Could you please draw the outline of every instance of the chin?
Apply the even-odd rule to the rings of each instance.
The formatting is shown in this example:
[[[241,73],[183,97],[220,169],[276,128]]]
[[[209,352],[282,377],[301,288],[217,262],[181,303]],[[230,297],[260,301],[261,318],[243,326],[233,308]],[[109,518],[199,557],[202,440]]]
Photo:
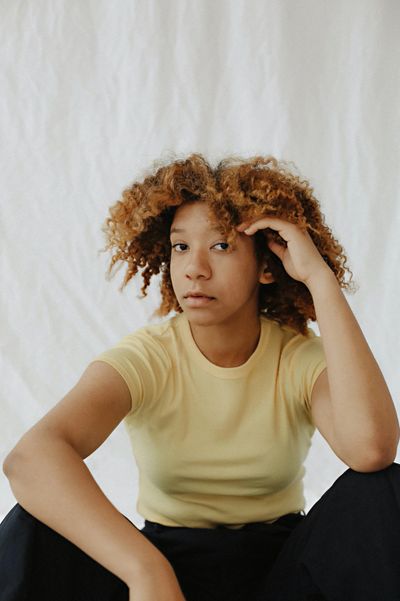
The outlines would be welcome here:
[[[205,326],[218,324],[222,320],[218,316],[210,314],[210,312],[204,311],[202,309],[194,308],[183,309],[183,312],[186,316],[188,320],[192,323],[196,325],[203,325]]]

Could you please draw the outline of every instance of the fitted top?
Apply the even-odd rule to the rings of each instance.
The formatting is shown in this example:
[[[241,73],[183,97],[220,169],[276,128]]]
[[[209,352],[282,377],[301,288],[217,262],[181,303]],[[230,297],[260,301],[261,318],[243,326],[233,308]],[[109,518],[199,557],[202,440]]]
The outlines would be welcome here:
[[[285,514],[303,510],[305,506],[303,487],[304,464],[315,428],[310,414],[310,399],[314,383],[326,365],[322,339],[309,328],[305,336],[260,314],[260,335],[257,347],[245,363],[234,367],[216,366],[196,346],[186,314],[180,313],[163,322],[144,326],[125,336],[113,346],[95,357],[92,361],[104,361],[114,367],[125,381],[131,393],[132,407],[123,420],[138,470],[139,480],[136,510],[145,519],[169,526],[213,528],[220,524],[233,529],[253,521],[271,522]]]

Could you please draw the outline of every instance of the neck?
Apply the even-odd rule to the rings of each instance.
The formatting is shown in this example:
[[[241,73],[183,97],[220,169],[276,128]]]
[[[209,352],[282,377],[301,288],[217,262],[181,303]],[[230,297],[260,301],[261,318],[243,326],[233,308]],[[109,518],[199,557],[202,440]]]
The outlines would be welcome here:
[[[227,323],[226,322],[206,326],[195,324],[189,322],[192,336],[197,346],[204,356],[211,362],[218,366],[225,367],[236,367],[241,365],[247,361],[254,352],[258,344],[261,332],[261,323],[259,315],[253,315],[252,319],[247,318]]]

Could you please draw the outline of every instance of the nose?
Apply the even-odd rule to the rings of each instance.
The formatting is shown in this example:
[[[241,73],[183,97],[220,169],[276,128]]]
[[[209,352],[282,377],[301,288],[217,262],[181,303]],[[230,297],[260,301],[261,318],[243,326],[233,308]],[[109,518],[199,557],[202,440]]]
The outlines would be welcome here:
[[[210,264],[204,253],[200,252],[192,252],[188,256],[187,262],[185,266],[185,275],[191,279],[196,279],[200,277],[209,278],[211,274],[211,269]]]

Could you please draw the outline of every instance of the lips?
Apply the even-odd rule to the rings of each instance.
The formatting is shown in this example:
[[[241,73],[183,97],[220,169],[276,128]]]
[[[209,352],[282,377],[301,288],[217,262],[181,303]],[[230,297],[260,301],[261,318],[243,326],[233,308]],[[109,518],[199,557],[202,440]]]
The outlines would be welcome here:
[[[216,297],[209,296],[205,294],[201,293],[192,293],[188,292],[184,297],[185,298],[205,298],[212,299]]]
[[[185,298],[185,302],[188,307],[196,308],[207,307],[216,298],[212,297],[205,296],[199,295],[190,295]]]

